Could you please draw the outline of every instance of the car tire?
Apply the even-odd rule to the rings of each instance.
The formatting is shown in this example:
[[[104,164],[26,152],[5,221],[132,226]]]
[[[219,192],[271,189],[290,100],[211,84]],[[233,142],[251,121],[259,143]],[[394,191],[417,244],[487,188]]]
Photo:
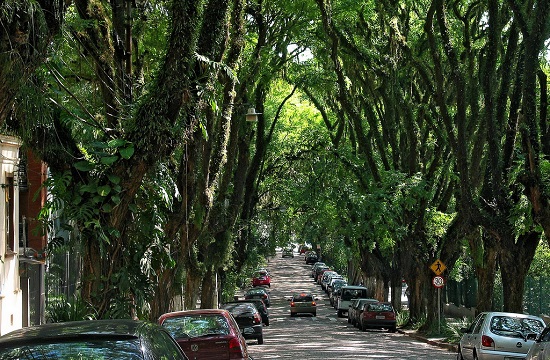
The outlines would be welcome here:
[[[389,331],[387,332],[394,333],[397,331],[396,327],[391,327],[387,330]]]
[[[264,343],[263,336],[263,335],[257,338],[258,345],[262,345]]]
[[[339,310],[337,312],[337,316],[338,318],[342,318],[343,316],[343,311]]]
[[[290,316],[293,317],[295,317],[296,314],[291,312]]]
[[[473,360],[478,360],[478,356],[476,351],[474,348],[473,356]]]
[[[367,326],[366,326],[362,324],[360,324],[360,327],[361,331],[365,332],[367,330]]]
[[[315,318],[317,316],[316,312],[311,314],[314,316]]]
[[[352,323],[352,322],[350,318],[348,317],[347,321],[349,325],[350,324]]]
[[[266,320],[265,325],[265,326],[269,326],[269,320]]]

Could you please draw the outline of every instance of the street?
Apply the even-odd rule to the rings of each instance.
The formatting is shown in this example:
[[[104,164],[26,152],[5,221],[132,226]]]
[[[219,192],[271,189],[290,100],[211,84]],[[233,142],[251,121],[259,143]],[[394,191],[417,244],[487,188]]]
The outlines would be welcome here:
[[[378,330],[363,332],[347,323],[347,318],[337,318],[336,311],[331,307],[327,296],[318,284],[316,285],[310,275],[311,265],[306,265],[303,256],[295,253],[295,258],[282,258],[279,251],[276,257],[271,259],[267,267],[272,276],[271,290],[270,327],[264,327],[264,345],[258,345],[253,341],[249,341],[249,350],[255,360],[272,359],[374,359],[447,360],[456,359],[456,354],[416,340],[406,335]],[[301,289],[313,293],[318,299],[317,317],[307,315],[290,317],[289,304],[286,298]]]

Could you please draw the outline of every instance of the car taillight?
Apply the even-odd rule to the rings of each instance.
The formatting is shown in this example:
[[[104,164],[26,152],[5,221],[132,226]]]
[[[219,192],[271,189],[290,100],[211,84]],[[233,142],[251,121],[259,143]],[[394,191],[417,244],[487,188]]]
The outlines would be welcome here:
[[[316,306],[316,302],[314,300],[311,304],[312,306]]]
[[[261,323],[261,315],[260,317],[259,313],[255,313],[254,316],[254,322],[257,324]]]
[[[486,335],[483,335],[481,340],[482,346],[487,347],[493,347],[495,346],[494,342],[492,338]]]
[[[241,344],[238,338],[234,337],[230,339],[229,344],[229,349],[230,359],[241,359],[243,356],[242,351]]]
[[[267,297],[267,295],[265,294],[262,296],[265,300]]]
[[[292,307],[296,306],[295,305],[295,302],[291,302],[290,305]]]

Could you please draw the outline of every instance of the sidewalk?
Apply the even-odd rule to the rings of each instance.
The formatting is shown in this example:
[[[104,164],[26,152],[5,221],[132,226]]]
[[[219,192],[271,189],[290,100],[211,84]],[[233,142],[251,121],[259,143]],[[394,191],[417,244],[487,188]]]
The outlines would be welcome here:
[[[397,329],[398,332],[413,338],[419,341],[448,350],[448,351],[457,353],[458,349],[457,345],[445,342],[443,338],[431,337],[427,337],[419,333],[415,330],[407,330]]]

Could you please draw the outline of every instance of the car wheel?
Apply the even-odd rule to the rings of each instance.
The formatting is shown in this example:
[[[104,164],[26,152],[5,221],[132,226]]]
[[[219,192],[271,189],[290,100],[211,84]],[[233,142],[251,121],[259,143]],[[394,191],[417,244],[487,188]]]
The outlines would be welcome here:
[[[316,313],[316,312],[312,313],[312,314],[315,318],[317,314]]]
[[[396,328],[397,327],[390,327],[388,330],[389,332],[394,333],[397,331]]]
[[[348,316],[347,322],[350,324],[353,322],[351,320]]]
[[[261,337],[258,337],[257,342],[258,340],[258,345],[262,345],[264,343],[263,336],[259,336]]]
[[[295,313],[291,313],[290,315],[291,317],[295,317],[296,314]]]
[[[366,326],[362,324],[361,323],[360,328],[364,333],[367,329],[367,326]]]
[[[478,360],[478,356],[476,351],[474,349],[473,356],[473,360]]]
[[[266,320],[265,325],[265,326],[269,326],[269,320]]]
[[[340,310],[338,310],[337,313],[337,317],[342,318],[343,316],[343,312]]]

